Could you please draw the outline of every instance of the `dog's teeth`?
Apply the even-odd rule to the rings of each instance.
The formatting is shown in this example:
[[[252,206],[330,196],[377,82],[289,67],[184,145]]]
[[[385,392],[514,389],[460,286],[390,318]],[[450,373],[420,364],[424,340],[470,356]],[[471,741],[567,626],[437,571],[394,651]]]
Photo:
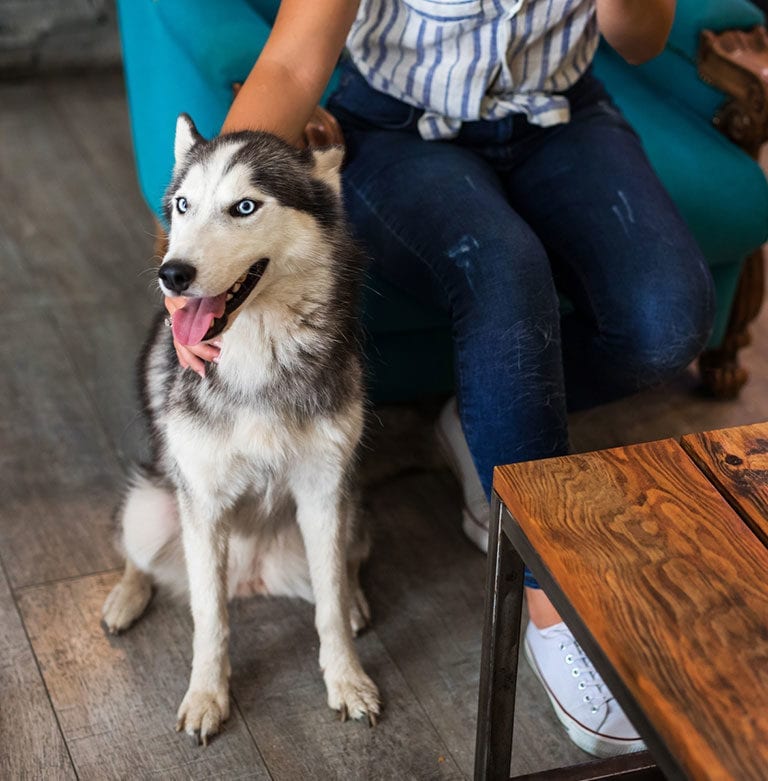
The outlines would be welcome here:
[[[236,282],[233,286],[232,288],[232,292],[234,293],[238,292],[239,288],[241,287],[241,283],[240,282]]]
[[[231,292],[227,294],[226,300],[228,301],[232,300],[234,296]]]

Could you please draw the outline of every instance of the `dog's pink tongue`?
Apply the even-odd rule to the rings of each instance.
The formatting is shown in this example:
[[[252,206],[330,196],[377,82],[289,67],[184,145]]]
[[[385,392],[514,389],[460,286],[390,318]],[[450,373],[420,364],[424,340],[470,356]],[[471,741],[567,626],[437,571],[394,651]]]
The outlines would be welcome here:
[[[226,302],[226,292],[218,296],[188,299],[184,307],[175,311],[172,317],[172,329],[174,337],[179,343],[189,346],[198,344],[203,338],[209,329],[214,319],[224,314]]]

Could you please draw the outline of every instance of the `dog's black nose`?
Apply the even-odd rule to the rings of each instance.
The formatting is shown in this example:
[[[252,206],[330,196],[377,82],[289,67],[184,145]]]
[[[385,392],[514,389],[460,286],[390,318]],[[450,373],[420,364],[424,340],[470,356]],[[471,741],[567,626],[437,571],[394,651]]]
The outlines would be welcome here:
[[[196,271],[195,267],[181,260],[169,260],[160,267],[158,274],[165,287],[170,291],[177,293],[181,293],[187,289],[193,281],[196,275]]]

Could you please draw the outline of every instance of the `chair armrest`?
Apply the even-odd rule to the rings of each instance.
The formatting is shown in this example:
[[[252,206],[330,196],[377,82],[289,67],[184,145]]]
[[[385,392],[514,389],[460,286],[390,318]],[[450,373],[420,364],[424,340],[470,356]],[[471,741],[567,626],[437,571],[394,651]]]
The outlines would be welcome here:
[[[691,111],[708,123],[722,104],[726,96],[720,91],[702,81],[696,73],[700,38],[703,30],[721,31],[738,29],[748,30],[765,22],[763,14],[747,0],[677,0],[675,19],[666,47],[659,56],[640,66],[629,66],[603,42],[596,62],[598,77],[603,70],[616,87],[616,97],[621,94],[621,81],[635,79],[646,81],[659,96]]]
[[[693,63],[696,61],[701,32],[705,30],[722,31],[733,29],[749,29],[757,25],[765,24],[765,18],[761,10],[748,0],[677,0],[676,5],[675,17],[666,48]]]
[[[704,31],[701,36],[698,69],[702,79],[728,95],[730,100],[715,114],[714,123],[721,131],[756,159],[760,146],[768,140],[768,33],[764,27],[756,27],[749,31],[731,30],[719,33]]]

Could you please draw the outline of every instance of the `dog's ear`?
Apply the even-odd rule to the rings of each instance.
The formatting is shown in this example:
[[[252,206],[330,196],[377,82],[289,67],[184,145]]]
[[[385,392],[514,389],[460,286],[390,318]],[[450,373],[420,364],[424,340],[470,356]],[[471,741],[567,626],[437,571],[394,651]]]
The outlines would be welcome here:
[[[313,173],[314,177],[324,182],[332,188],[335,192],[339,193],[341,189],[341,168],[344,156],[344,148],[340,146],[333,146],[320,149],[312,149],[314,165],[313,166]]]
[[[205,140],[198,132],[192,119],[188,114],[183,113],[178,116],[176,128],[174,147],[174,156],[176,166],[180,165],[194,145]]]

